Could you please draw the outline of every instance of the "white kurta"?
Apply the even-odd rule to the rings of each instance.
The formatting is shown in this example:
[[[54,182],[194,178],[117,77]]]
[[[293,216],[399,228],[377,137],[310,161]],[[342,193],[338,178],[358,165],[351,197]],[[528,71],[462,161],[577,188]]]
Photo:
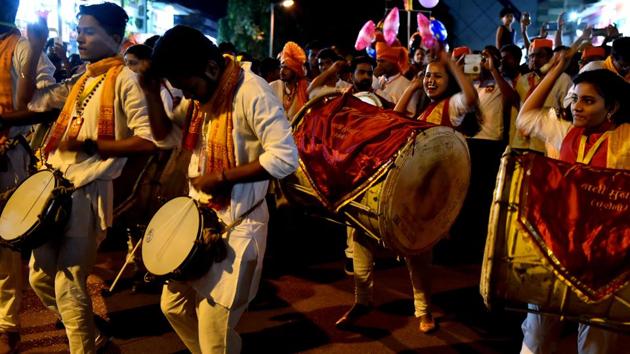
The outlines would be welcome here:
[[[93,201],[93,208],[97,213],[97,219],[102,230],[112,225],[113,215],[113,191],[112,180],[119,176],[127,159],[120,157],[102,159],[99,155],[87,156],[81,152],[62,152],[56,150],[51,153],[47,161],[55,168],[64,172],[64,177],[71,181],[77,189],[90,183],[96,183],[98,187],[95,199]],[[126,67],[118,75],[115,85],[114,111],[115,121],[115,136],[117,140],[135,136],[154,142],[151,132],[145,96],[140,87],[135,73]],[[37,91],[33,100],[29,105],[29,109],[35,111],[44,111],[56,108],[61,110],[76,78]],[[98,114],[103,83],[96,90],[83,112],[84,122],[78,135],[77,139],[82,140],[89,139],[96,140],[98,136]],[[95,78],[89,78],[85,86],[88,87]],[[73,108],[72,115],[76,114],[76,103]],[[63,141],[67,138],[64,134]]]
[[[285,113],[280,102],[266,81],[244,69],[244,77],[236,92],[233,105],[233,134],[236,164],[241,165],[258,161],[267,172],[275,178],[282,178],[294,172],[298,165],[298,154]],[[190,283],[200,294],[227,308],[235,308],[253,299],[259,283],[266,243],[268,215],[266,203],[257,208],[238,226],[228,234],[228,257],[221,262],[213,264],[208,273],[199,279]],[[233,186],[230,205],[226,209],[217,211],[218,216],[229,225],[259,201],[264,199],[268,188],[268,180],[250,183],[240,183]],[[193,178],[203,174],[199,163],[201,156],[201,140],[192,154],[188,172],[189,177]],[[178,126],[182,126],[191,100],[184,99],[174,113],[174,119]],[[181,131],[174,128],[171,134],[161,145],[172,145],[181,140]],[[196,200],[209,197],[191,186],[189,195]]]
[[[493,80],[484,87],[480,87],[480,83],[475,83],[475,87],[477,91],[479,99],[479,107],[482,118],[481,130],[473,138],[478,139],[493,140],[495,141],[502,140],[504,128],[503,119],[503,96],[501,90]]]
[[[27,175],[27,170],[30,158],[27,152],[23,147],[19,145],[7,152],[7,156],[9,160],[11,167],[9,171],[0,174],[0,191],[12,187],[23,180]],[[10,74],[12,87],[14,109],[17,109],[17,88],[20,75],[26,69],[27,61],[31,52],[29,43],[27,39],[22,37],[18,40],[13,54],[11,70]],[[46,55],[42,53],[37,64],[36,75],[36,88],[42,88],[51,85],[55,83],[54,74],[55,68]],[[31,129],[31,125],[25,126],[10,127],[9,138],[14,138],[19,135],[28,133]]]

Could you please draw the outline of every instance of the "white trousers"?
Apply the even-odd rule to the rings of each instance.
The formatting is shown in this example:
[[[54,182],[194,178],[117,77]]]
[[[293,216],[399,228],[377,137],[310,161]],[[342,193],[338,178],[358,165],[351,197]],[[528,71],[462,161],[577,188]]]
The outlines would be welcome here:
[[[0,333],[7,332],[17,332],[19,329],[19,320],[18,315],[22,299],[23,285],[22,263],[20,253],[4,247],[0,247]],[[19,145],[7,152],[7,171],[0,173],[0,192],[3,192],[16,186],[24,180],[27,176],[28,165],[30,158],[22,146]]]
[[[564,323],[556,316],[547,316],[529,312],[521,327],[524,335],[521,351],[521,354],[548,354],[555,353],[558,340]],[[615,354],[627,353],[628,348],[620,348],[619,339],[620,335],[614,332],[591,326],[580,324],[578,325],[577,348],[579,354]],[[538,306],[530,304],[529,308],[539,310]]]
[[[92,269],[96,259],[97,239],[101,239],[105,232],[100,227],[95,213],[92,209],[91,198],[83,188],[74,192],[72,196],[72,210],[70,219],[63,235],[34,250],[31,256],[29,281],[35,292],[45,306],[59,315],[64,323],[71,353],[95,353],[95,329],[93,315],[92,304],[87,287],[87,278]]]
[[[373,288],[374,284],[373,275],[374,264],[373,249],[378,246],[377,242],[361,232],[355,230],[353,237],[354,241],[353,248],[353,259],[355,286],[355,303],[368,304],[373,301]],[[419,317],[431,313],[430,304],[431,283],[430,279],[431,249],[419,255],[404,257],[408,270],[412,286],[414,301],[415,317]]]
[[[221,353],[236,354],[240,353],[242,345],[241,338],[234,328],[247,307],[247,302],[235,308],[231,309],[215,303],[206,297],[202,297],[193,287],[184,282],[170,281],[163,287],[160,305],[162,311],[175,331],[188,349],[194,354],[217,354]]]

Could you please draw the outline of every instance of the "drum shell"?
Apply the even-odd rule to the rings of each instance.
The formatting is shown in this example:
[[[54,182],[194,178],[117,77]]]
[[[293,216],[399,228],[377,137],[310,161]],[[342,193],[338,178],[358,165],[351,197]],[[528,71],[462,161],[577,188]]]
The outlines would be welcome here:
[[[37,248],[52,240],[56,237],[60,237],[65,229],[71,213],[72,204],[71,193],[61,193],[55,196],[49,196],[41,213],[38,217],[38,219],[21,237],[11,240],[7,240],[0,238],[2,245],[6,246],[14,250],[21,252],[29,251]],[[71,183],[63,178],[59,173],[50,171],[54,177],[55,187],[71,187]]]
[[[423,253],[445,236],[460,210],[467,192],[470,175],[470,159],[465,139],[451,128],[436,126],[419,133],[410,143],[399,151],[390,170],[368,189],[340,210],[341,217],[356,226],[366,229],[396,253],[400,255],[413,255]],[[285,193],[290,202],[325,210],[324,206],[315,196],[315,192],[302,167],[294,174],[281,181]],[[436,213],[433,204],[437,202],[441,204],[440,210]]]
[[[559,279],[528,233],[518,221],[518,210],[521,183],[524,171],[517,160],[516,153],[504,155],[498,175],[491,209],[480,283],[480,291],[487,307],[503,306],[507,303],[526,303],[539,305],[542,312],[559,315],[587,323],[600,324],[614,330],[630,331],[630,287],[626,286],[610,297],[598,303],[587,303],[581,300],[568,285]]]

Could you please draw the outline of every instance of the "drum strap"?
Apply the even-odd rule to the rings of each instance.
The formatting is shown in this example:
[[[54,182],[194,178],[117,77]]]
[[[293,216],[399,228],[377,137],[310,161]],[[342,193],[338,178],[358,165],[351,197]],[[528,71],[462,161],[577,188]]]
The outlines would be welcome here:
[[[256,203],[250,208],[245,212],[231,224],[225,227],[223,233],[226,234],[233,229],[242,223],[246,217],[262,204],[265,199],[266,198],[263,198]]]

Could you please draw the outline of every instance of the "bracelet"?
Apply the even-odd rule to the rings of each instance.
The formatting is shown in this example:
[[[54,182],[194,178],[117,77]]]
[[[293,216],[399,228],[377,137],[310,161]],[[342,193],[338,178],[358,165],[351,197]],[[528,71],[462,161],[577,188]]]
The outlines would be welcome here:
[[[93,155],[97,153],[98,153],[98,145],[96,141],[90,139],[86,139],[82,144],[81,149],[88,155]]]

